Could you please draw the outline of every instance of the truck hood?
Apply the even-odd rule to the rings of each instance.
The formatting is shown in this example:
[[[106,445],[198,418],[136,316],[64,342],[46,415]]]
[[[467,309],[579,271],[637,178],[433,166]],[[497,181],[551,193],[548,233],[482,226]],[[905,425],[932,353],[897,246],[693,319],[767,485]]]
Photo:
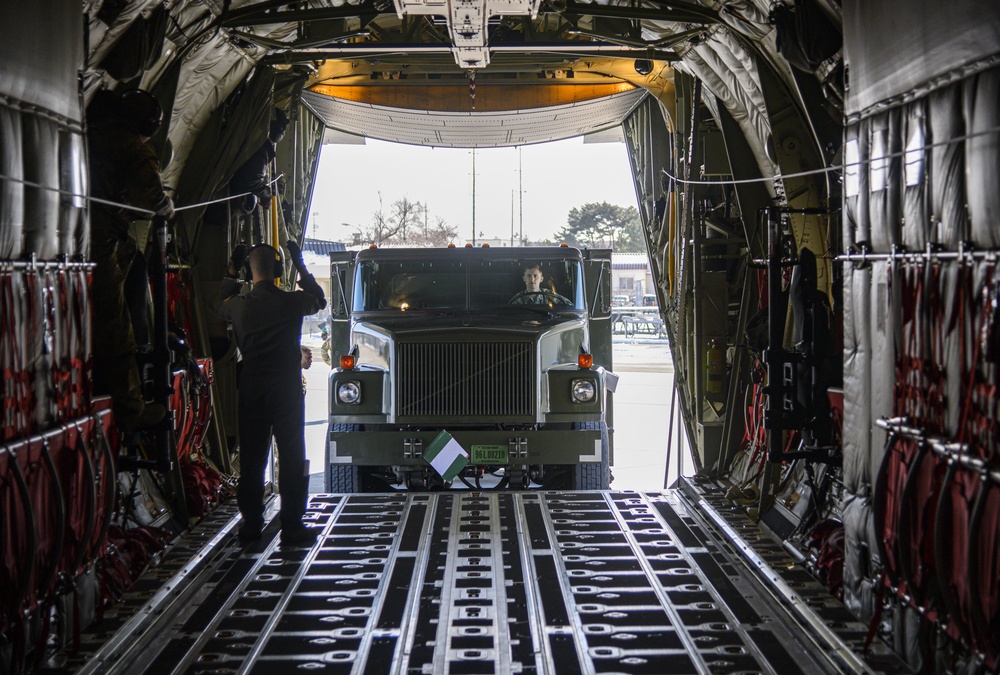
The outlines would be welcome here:
[[[578,314],[566,313],[555,315],[527,312],[519,313],[513,311],[500,315],[481,313],[447,313],[414,312],[403,318],[368,317],[355,323],[371,327],[378,327],[391,334],[398,340],[416,336],[423,337],[431,337],[437,333],[445,334],[453,338],[462,334],[502,333],[517,336],[529,337],[546,332],[557,326],[568,323],[582,323]]]
[[[517,317],[514,321],[510,316],[459,315],[434,317],[427,314],[414,313],[405,318],[370,316],[368,321],[359,321],[354,324],[351,337],[353,346],[357,347],[359,363],[378,369],[392,370],[393,344],[409,343],[514,342],[524,341],[536,343],[537,362],[546,368],[554,364],[575,363],[581,348],[589,344],[588,324],[585,318],[574,314],[564,314],[553,317],[545,315]]]

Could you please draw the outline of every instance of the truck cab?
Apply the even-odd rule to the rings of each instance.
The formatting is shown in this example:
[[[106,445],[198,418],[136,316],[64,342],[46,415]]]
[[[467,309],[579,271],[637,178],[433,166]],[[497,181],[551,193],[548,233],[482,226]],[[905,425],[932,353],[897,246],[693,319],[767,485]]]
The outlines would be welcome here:
[[[610,253],[566,247],[496,248],[450,247],[441,249],[379,248],[332,254],[331,350],[334,363],[329,386],[330,425],[326,456],[326,489],[335,492],[460,488],[479,489],[519,489],[540,488],[607,489],[609,481],[611,398],[608,393],[616,378],[611,374]],[[424,456],[442,432],[458,443],[469,463],[456,475],[444,478]],[[528,270],[542,278],[537,291],[525,286]]]

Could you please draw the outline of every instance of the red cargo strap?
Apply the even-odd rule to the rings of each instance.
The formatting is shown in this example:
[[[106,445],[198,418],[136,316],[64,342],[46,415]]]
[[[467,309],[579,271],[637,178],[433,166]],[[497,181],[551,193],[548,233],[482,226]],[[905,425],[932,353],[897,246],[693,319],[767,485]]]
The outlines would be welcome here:
[[[35,661],[37,667],[44,657],[51,625],[51,613],[48,609],[52,602],[57,589],[60,571],[59,564],[65,533],[65,513],[57,466],[46,436],[30,438],[25,447],[24,457],[18,456],[19,463],[26,468],[24,472],[31,497],[33,520],[35,524],[36,544],[33,554],[37,562],[28,599],[25,603],[26,608],[41,615],[42,621],[35,640]]]
[[[60,447],[51,447],[48,436],[35,436],[19,446],[16,458],[25,478],[31,500],[33,521],[35,525],[35,546],[33,552],[36,562],[27,604],[32,611],[39,605],[47,602],[55,590],[60,570],[59,565],[65,534],[65,513],[56,461]]]
[[[124,542],[121,528],[112,525],[108,531],[107,536],[108,540],[107,551],[97,566],[97,573],[99,581],[100,595],[98,602],[97,615],[99,621],[103,616],[103,610],[112,605],[122,596],[132,583],[130,576],[128,562],[120,547]]]
[[[971,644],[973,640],[969,569],[970,535],[971,515],[981,484],[979,476],[959,466],[957,462],[951,462],[944,480],[944,486],[939,504],[935,528],[937,538],[934,553],[938,580],[942,588],[942,597],[949,616],[946,631],[951,638]]]
[[[919,607],[933,611],[940,603],[940,591],[935,578],[935,547],[934,526],[946,467],[924,442],[890,432],[875,488],[875,520],[886,576],[900,595]],[[897,278],[900,285],[902,341],[897,345],[895,415],[928,434],[942,434],[946,423],[945,330],[943,318],[942,289],[943,279],[940,264],[923,262],[896,270],[889,266],[890,284]]]
[[[920,264],[902,269],[899,273],[901,286],[902,343],[897,348],[895,416],[906,416],[912,425],[921,427],[931,433],[940,433],[944,425],[946,410],[944,398],[945,375],[942,369],[944,358],[943,322],[940,314],[934,316],[923,310],[935,303],[940,313],[940,268],[937,264],[928,265]]]
[[[93,460],[95,468],[95,502],[94,533],[87,551],[87,561],[97,559],[106,552],[107,540],[107,532],[114,513],[114,505],[117,494],[116,469],[116,461],[119,440],[117,436],[117,428],[113,424],[111,412],[106,410],[94,414],[93,419],[94,436],[90,448],[96,454]]]
[[[191,449],[189,442],[192,420],[190,396],[191,376],[188,370],[181,370],[174,373],[173,384],[173,389],[170,399],[171,409],[174,413],[174,430],[176,435],[177,453],[178,458],[182,460],[189,456]]]
[[[55,317],[53,379],[59,421],[65,422],[74,417],[85,415],[89,410],[88,390],[85,386],[85,365],[88,355],[89,329],[86,280],[86,273],[79,271],[59,270],[58,277],[59,312],[54,312]]]
[[[212,505],[219,501],[222,483],[222,475],[203,460],[191,460],[181,463],[181,469],[182,477],[188,510],[192,516],[201,517],[207,514]]]
[[[13,641],[15,648],[14,658],[16,663],[23,657],[25,636],[24,632],[22,606],[29,593],[34,568],[35,532],[28,487],[14,455],[15,450],[25,447],[23,443],[15,446],[0,446],[0,507],[0,550],[3,554],[0,563],[0,614],[0,635],[7,636]]]
[[[969,564],[970,604],[974,642],[986,655],[987,666],[994,672],[1000,667],[1000,485],[994,482],[985,482],[981,488],[970,518],[970,530],[976,534],[970,538],[968,558]]]
[[[875,526],[881,562],[886,578],[891,585],[905,592],[905,587],[901,588],[902,583],[900,555],[899,522],[901,515],[901,500],[906,478],[918,452],[918,443],[895,432],[888,432],[882,460],[874,487],[873,502]]]
[[[211,383],[214,376],[211,359],[189,360],[184,369],[174,372],[173,391],[170,398],[170,407],[174,413],[177,454],[179,459],[184,460],[197,453],[202,447],[212,413],[211,404]]]
[[[72,389],[76,398],[76,407],[80,414],[91,412],[92,380],[92,323],[91,294],[92,273],[84,269],[79,269],[74,276],[74,314],[79,348],[76,357],[79,363],[74,363],[74,379]]]
[[[193,314],[191,310],[191,299],[194,293],[182,271],[167,272],[167,294],[170,316],[174,324],[180,327],[184,332],[189,344],[193,348],[195,344],[193,326]]]
[[[907,474],[899,504],[900,512],[898,526],[900,573],[914,604],[928,609],[940,608],[940,591],[936,584],[936,574],[934,552],[936,539],[935,534],[935,518],[943,487],[946,464],[926,443],[922,443]]]
[[[27,286],[24,273],[20,271],[12,271],[3,274],[2,298],[4,322],[2,328],[4,392],[4,440],[23,438],[29,434],[33,425],[32,413],[34,401],[28,366],[28,343],[32,316],[30,300],[27,296]]]
[[[841,521],[831,518],[826,518],[817,523],[810,533],[809,547],[817,551],[817,567],[830,595],[842,600],[843,594],[843,584],[845,529]]]
[[[58,301],[58,311],[52,312],[55,316],[54,349],[52,369],[52,378],[57,422],[65,422],[73,415],[71,386],[72,374],[71,356],[72,352],[72,328],[69,318],[70,310],[69,306],[70,296],[66,270],[59,270],[56,274]]]
[[[875,593],[873,615],[870,622],[863,648],[862,653],[867,656],[870,652],[870,648],[874,638],[877,633],[883,610],[885,589],[889,583],[884,571],[875,586]]]
[[[85,419],[64,427],[60,442],[64,444],[63,459],[60,466],[64,498],[68,517],[65,543],[61,568],[67,572],[64,581],[68,587],[83,569],[87,554],[87,549],[94,527],[96,491],[94,469],[90,454],[86,447],[88,434],[92,433],[93,420]],[[55,443],[50,439],[50,447]]]
[[[23,285],[20,290],[21,304],[21,318],[18,322],[18,329],[22,338],[21,347],[22,358],[20,376],[21,385],[17,404],[23,408],[22,435],[26,436],[37,431],[37,422],[34,411],[41,403],[34,387],[36,371],[34,359],[39,348],[34,342],[44,340],[39,312],[40,298],[38,290],[38,278],[35,272],[24,270],[20,276]]]
[[[214,361],[210,358],[198,359],[198,367],[199,379],[194,400],[196,417],[196,423],[192,442],[196,452],[202,448],[212,416],[212,386],[214,382]]]

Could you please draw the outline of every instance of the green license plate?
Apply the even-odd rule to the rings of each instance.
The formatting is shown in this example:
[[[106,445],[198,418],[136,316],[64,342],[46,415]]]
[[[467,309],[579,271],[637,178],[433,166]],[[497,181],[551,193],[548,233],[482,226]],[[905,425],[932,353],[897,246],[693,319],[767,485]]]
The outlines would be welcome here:
[[[473,445],[471,453],[471,463],[476,464],[506,464],[508,461],[508,447],[505,445]]]

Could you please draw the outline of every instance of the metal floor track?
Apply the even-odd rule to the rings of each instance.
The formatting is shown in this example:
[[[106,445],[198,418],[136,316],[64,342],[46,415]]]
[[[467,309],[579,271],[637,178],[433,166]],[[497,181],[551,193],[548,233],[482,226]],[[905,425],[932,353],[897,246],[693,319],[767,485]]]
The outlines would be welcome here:
[[[308,517],[324,531],[319,543],[311,549],[282,548],[273,522],[262,541],[245,549],[229,534],[215,539],[217,550],[199,570],[182,571],[171,591],[175,600],[147,611],[130,636],[111,641],[78,672],[215,673],[267,673],[284,672],[465,674],[550,673],[779,673],[786,675],[876,670],[798,616],[795,598],[782,595],[724,535],[679,489],[657,493],[610,492],[544,493],[420,493],[373,495],[312,495]]]

